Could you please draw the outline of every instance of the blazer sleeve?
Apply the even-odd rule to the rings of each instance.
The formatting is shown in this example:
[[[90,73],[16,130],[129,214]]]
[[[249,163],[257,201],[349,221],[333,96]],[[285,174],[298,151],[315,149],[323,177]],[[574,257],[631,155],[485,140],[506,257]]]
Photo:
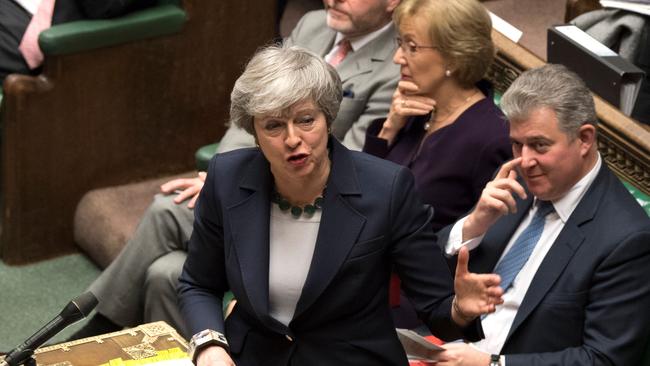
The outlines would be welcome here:
[[[224,322],[222,310],[223,293],[229,290],[225,268],[223,224],[219,198],[217,192],[217,176],[223,179],[229,175],[219,173],[216,167],[217,156],[211,160],[206,179],[195,208],[195,216],[193,232],[189,242],[187,258],[180,277],[178,291],[180,309],[190,333],[194,334],[205,329],[211,329],[224,333]]]
[[[556,366],[572,364],[577,365],[634,365],[639,364],[644,351],[647,347],[650,335],[650,314],[647,310],[650,306],[650,286],[647,275],[650,264],[650,230],[629,235],[613,252],[602,261],[593,275],[593,284],[589,290],[588,299],[584,311],[583,344],[556,352],[517,354],[505,354],[506,364],[510,366]],[[561,334],[546,334],[550,337],[561,337]]]
[[[437,247],[430,222],[433,216],[433,209],[420,201],[415,192],[413,175],[408,169],[401,167],[400,172],[396,175],[391,196],[391,208],[390,212],[391,222],[392,257],[395,268],[402,282],[402,288],[413,304],[419,316],[428,326],[434,335],[445,340],[452,340],[462,338],[470,340],[479,340],[482,336],[478,320],[461,330],[451,319],[451,305],[453,297],[453,278],[441,253]]]
[[[385,158],[391,150],[386,139],[380,138],[379,139],[378,135],[382,128],[385,118],[380,118],[372,121],[366,133],[366,137],[364,146],[362,151],[381,158]]]

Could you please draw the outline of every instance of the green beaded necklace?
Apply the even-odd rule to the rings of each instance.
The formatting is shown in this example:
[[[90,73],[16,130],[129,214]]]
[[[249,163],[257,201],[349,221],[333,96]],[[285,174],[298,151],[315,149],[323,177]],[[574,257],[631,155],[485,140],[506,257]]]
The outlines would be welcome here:
[[[305,215],[309,217],[313,216],[317,209],[322,209],[324,191],[316,198],[312,204],[308,204],[303,207],[294,206],[274,189],[271,195],[271,201],[279,206],[282,211],[290,210],[292,216],[297,219],[304,213]]]

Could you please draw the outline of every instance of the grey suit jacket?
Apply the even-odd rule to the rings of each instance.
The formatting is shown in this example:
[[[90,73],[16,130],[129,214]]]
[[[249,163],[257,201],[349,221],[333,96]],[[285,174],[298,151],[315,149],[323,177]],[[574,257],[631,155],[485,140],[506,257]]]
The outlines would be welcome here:
[[[388,113],[393,93],[399,79],[399,66],[391,61],[396,48],[395,38],[397,34],[393,25],[391,27],[360,49],[348,55],[337,67],[343,86],[344,94],[337,118],[332,125],[332,134],[351,150],[362,150],[365,140],[366,130],[373,119],[385,117]],[[302,18],[284,44],[304,47],[324,57],[331,49],[337,33],[326,25],[326,13],[323,9],[307,13]],[[255,146],[253,137],[243,130],[235,126],[230,126],[219,145],[218,152],[224,152],[238,148]]]

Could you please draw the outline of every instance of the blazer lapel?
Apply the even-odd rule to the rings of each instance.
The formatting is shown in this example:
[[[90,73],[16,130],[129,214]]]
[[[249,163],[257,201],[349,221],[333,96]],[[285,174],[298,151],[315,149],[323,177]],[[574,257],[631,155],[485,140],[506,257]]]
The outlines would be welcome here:
[[[603,163],[598,175],[569,218],[538,269],[518,310],[507,337],[506,342],[537,306],[546,295],[556,281],[561,275],[577,250],[585,239],[581,226],[592,219],[595,215],[599,204],[605,191],[605,181],[608,173]]]
[[[324,57],[329,53],[333,46],[336,35],[336,32],[324,24],[324,30],[314,33],[312,38],[309,43],[309,48],[315,53],[322,57]]]
[[[239,186],[242,198],[237,203],[227,208],[232,236],[232,244],[240,264],[243,284],[247,296],[258,318],[272,329],[276,329],[282,325],[269,316],[269,281],[268,277],[269,265],[269,231],[270,209],[270,192],[272,184],[272,177],[268,163],[261,152],[250,165]]]
[[[337,69],[343,84],[352,77],[360,74],[372,72],[373,68],[373,62],[382,62],[388,58],[392,57],[396,47],[396,43],[392,40],[396,35],[393,24],[378,37],[360,49],[349,54],[339,65]],[[330,42],[330,49],[332,45]]]
[[[324,197],[323,211],[315,248],[309,272],[294,314],[295,319],[312,305],[329,284],[336,274],[356,241],[367,219],[349,206],[346,196],[353,195],[360,195],[356,173],[349,151],[334,139],[330,139],[331,147],[332,168]]]

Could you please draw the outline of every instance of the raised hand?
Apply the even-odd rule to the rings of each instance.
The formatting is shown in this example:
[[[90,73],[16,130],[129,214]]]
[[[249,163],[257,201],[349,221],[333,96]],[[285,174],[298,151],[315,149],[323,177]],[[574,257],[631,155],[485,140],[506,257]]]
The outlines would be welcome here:
[[[499,287],[500,281],[499,275],[493,274],[478,274],[469,272],[468,266],[469,258],[469,251],[465,246],[459,250],[454,282],[455,297],[453,301],[452,313],[452,317],[457,324],[461,326],[465,326],[480,315],[494,312],[496,305],[503,303],[503,290]]]
[[[517,180],[517,175],[516,168],[521,164],[522,158],[516,158],[504,164],[503,164],[495,178],[486,185],[476,206],[464,222],[463,227],[463,241],[477,237],[483,234],[501,217],[510,213],[516,213],[516,202],[513,195],[516,194],[522,199],[526,198],[525,190]]]
[[[165,183],[160,187],[163,194],[170,194],[179,191],[178,194],[173,201],[178,205],[189,198],[190,200],[187,206],[189,208],[194,208],[197,199],[205,181],[206,176],[206,172],[199,172],[196,178],[181,178],[172,180]]]
[[[434,109],[436,102],[431,98],[419,95],[419,88],[414,82],[401,80],[393,95],[391,106],[386,120],[383,125],[383,127],[378,136],[391,142],[397,134],[405,125],[408,117],[413,116],[425,115],[429,113]]]

